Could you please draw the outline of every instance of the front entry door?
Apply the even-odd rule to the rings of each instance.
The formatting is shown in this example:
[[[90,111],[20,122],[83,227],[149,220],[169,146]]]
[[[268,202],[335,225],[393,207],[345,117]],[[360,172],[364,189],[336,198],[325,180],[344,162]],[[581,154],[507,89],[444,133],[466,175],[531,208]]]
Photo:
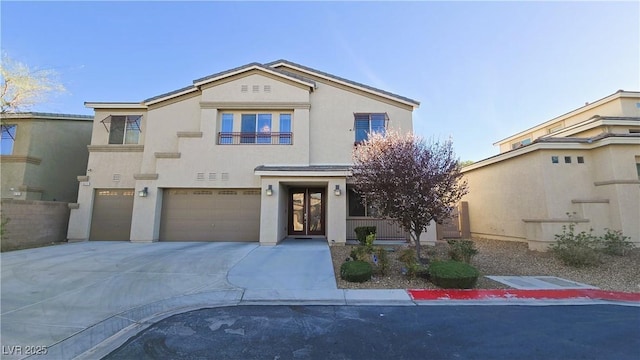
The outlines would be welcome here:
[[[290,190],[289,201],[289,235],[325,235],[325,218],[324,189],[320,188],[294,188]]]

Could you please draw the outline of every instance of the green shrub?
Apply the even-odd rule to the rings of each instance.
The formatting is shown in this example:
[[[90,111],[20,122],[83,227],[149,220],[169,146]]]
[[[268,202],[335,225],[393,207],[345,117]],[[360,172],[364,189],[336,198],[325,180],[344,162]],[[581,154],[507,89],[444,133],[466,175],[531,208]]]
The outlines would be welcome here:
[[[429,277],[428,268],[417,261],[416,256],[416,252],[413,248],[409,248],[402,251],[402,252],[398,258],[405,266],[403,269],[403,273],[407,275],[409,278],[413,278],[420,277],[427,278]]]
[[[623,235],[622,231],[618,230],[613,230],[606,228],[606,232],[602,239],[602,251],[608,254],[612,255],[623,256],[630,250],[634,247],[633,243],[629,241],[629,237]]]
[[[364,261],[368,261],[373,250],[365,246],[356,246],[356,247],[352,249],[350,253],[350,257],[354,260]]]
[[[367,281],[371,278],[372,272],[372,267],[368,262],[355,260],[357,261],[348,261],[342,264],[340,271],[340,277],[345,280],[351,282],[363,282]]]
[[[360,227],[356,227],[354,230],[355,233],[357,238],[361,245],[366,245],[367,243],[367,236],[371,234],[376,234],[377,229],[376,226],[362,226]]]
[[[473,256],[475,256],[478,252],[473,241],[469,240],[448,240],[447,242],[449,245],[449,251],[448,253],[451,260],[460,261],[464,262],[469,264]]]
[[[374,249],[373,253],[377,258],[377,263],[374,267],[376,274],[383,275],[387,274],[390,264],[388,253],[383,247],[378,247]]]
[[[571,224],[568,226],[562,226],[563,233],[554,235],[556,242],[549,247],[552,253],[566,265],[577,267],[593,266],[601,264],[600,251],[602,240],[592,234],[592,229],[588,232],[583,231],[577,234],[574,233],[575,225]]]
[[[474,287],[479,276],[479,272],[475,267],[463,262],[450,260],[448,261],[433,261],[429,267],[429,273],[430,281],[442,288],[470,289]]]

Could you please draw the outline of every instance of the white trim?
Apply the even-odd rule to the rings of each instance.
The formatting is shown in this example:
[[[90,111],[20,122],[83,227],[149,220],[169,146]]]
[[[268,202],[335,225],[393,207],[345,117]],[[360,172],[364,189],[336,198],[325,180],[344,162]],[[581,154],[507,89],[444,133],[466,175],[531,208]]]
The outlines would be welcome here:
[[[86,108],[101,109],[147,109],[146,105],[142,103],[129,103],[107,102],[85,102],[84,104]]]
[[[640,137],[609,137],[603,139],[597,140],[591,143],[551,142],[544,142],[534,143],[515,150],[509,151],[477,162],[462,168],[460,172],[464,173],[493,164],[532,152],[540,150],[589,150],[610,145],[640,145]]]
[[[257,170],[253,173],[258,176],[271,177],[286,177],[290,178],[311,177],[346,177],[351,176],[351,171],[342,171],[338,170],[330,171],[288,171],[266,170]]]
[[[282,78],[302,84],[310,87],[315,88],[315,84],[311,83],[292,77],[287,76],[281,73],[271,70],[267,68],[256,65],[252,65],[252,66],[241,68],[235,71],[231,72],[224,73],[218,76],[206,79],[198,82],[193,82],[196,87],[222,79],[253,70],[257,70],[266,72],[275,76]]]
[[[397,102],[407,105],[411,106],[415,109],[419,108],[419,104],[401,99],[387,94],[375,91],[369,88],[358,86],[350,82],[343,81],[330,76],[325,75],[310,71],[306,69],[297,67],[289,63],[285,62],[278,62],[269,66],[275,67],[282,66],[291,68],[304,73],[311,74],[320,78],[343,85],[376,95]]]
[[[593,109],[604,104],[620,98],[633,98],[640,99],[640,92],[619,91],[606,97],[559,116],[535,126],[493,143],[494,146],[503,144],[504,143],[512,141],[516,138],[524,136],[529,133],[535,132],[551,125],[555,123],[575,116],[579,114]]]
[[[168,100],[172,98],[173,98],[188,94],[195,91],[199,91],[200,90],[196,87],[188,89],[187,89],[183,91],[175,93],[165,96],[145,102],[146,105],[151,105]]]

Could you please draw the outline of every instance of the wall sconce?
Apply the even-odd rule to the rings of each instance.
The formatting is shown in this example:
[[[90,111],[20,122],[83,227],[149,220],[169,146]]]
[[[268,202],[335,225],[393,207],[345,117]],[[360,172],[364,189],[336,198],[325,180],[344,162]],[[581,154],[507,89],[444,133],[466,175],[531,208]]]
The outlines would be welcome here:
[[[148,187],[144,187],[143,189],[138,192],[139,197],[147,197],[148,195]]]
[[[336,196],[340,196],[341,194],[342,193],[340,188],[339,185],[335,185],[334,194]]]
[[[272,196],[273,194],[273,190],[272,185],[268,185],[268,188],[266,190],[266,195],[268,196]]]

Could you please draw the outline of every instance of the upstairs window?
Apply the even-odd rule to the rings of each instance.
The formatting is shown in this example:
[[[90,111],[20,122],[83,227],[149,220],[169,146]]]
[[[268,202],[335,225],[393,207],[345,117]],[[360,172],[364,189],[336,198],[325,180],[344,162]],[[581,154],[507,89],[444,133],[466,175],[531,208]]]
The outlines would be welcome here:
[[[513,149],[517,149],[524,146],[531,144],[531,139],[529,138],[527,138],[522,140],[511,144],[511,148]]]
[[[241,119],[241,143],[258,143],[260,144],[271,143],[271,128],[272,114],[242,114]]]
[[[370,134],[377,133],[385,134],[386,125],[388,118],[386,113],[354,113],[355,118],[355,122],[354,126],[355,132],[355,142],[360,143],[368,140]]]
[[[109,122],[108,132],[109,130],[109,144],[138,144],[141,130],[140,125],[142,115],[131,115],[115,116],[113,115],[102,121],[106,128]]]
[[[292,114],[288,113],[223,113],[221,117],[221,122],[220,131],[218,135],[218,144],[223,145],[254,144],[292,145]],[[237,114],[241,123],[237,124],[238,119]],[[277,128],[280,132],[274,132]],[[234,125],[234,116],[236,122]],[[237,132],[239,128],[240,132]]]
[[[220,144],[233,144],[233,114],[227,113],[223,113],[222,116],[221,131],[219,141]]]
[[[280,114],[279,121],[280,119],[279,128],[280,126],[279,144],[291,144],[292,140],[292,133],[291,114]]]
[[[1,139],[1,155],[13,155],[13,149],[14,145],[17,125],[1,125],[1,134],[2,132]]]

